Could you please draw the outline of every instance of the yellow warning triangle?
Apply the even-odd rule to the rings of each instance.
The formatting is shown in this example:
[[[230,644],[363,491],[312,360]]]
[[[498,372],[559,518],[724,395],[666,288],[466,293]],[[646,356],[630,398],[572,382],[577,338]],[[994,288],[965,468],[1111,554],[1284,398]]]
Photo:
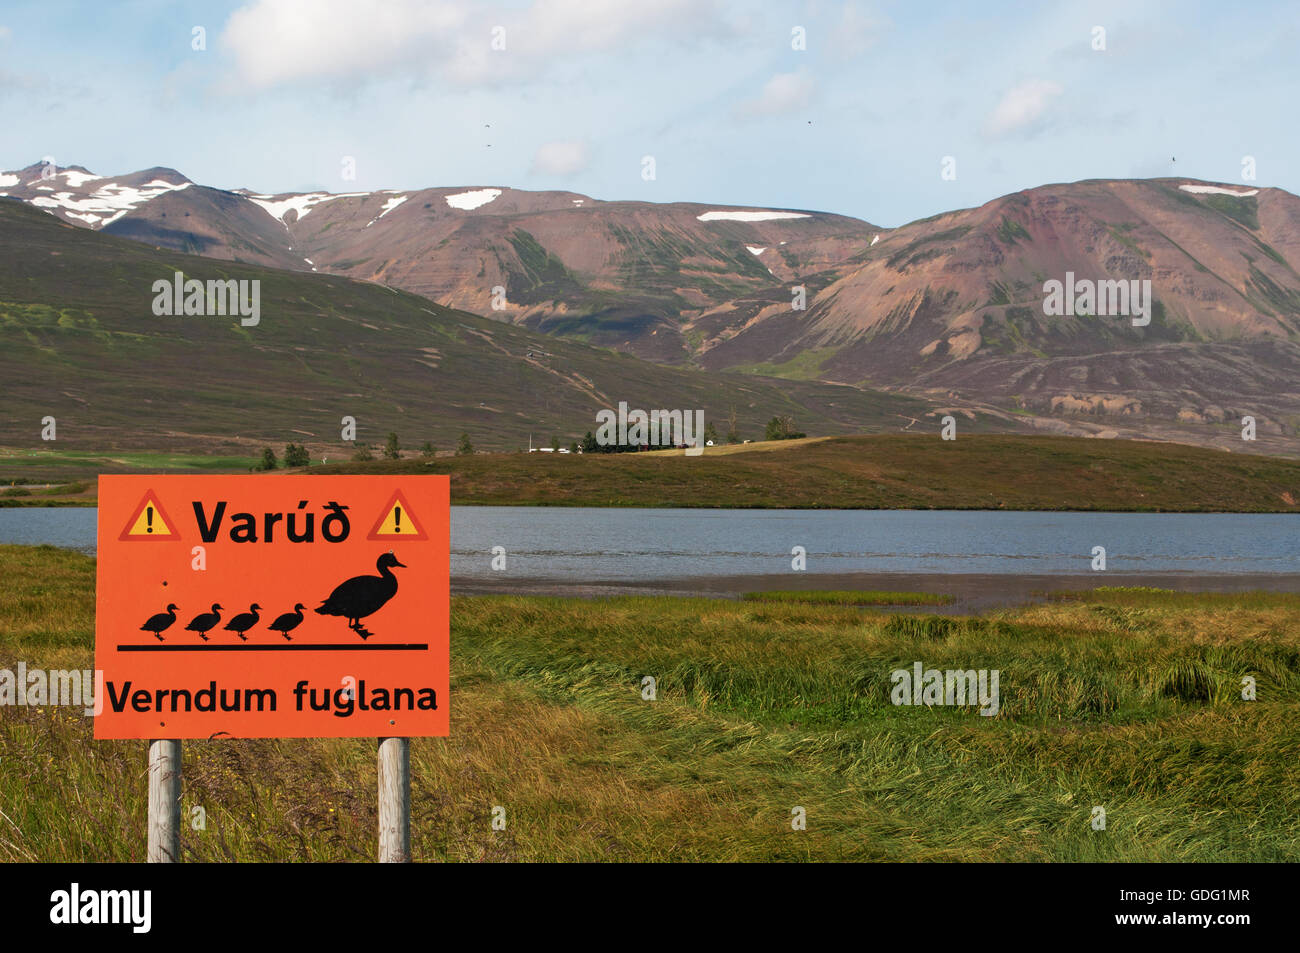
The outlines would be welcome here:
[[[368,536],[369,539],[400,539],[423,540],[427,539],[423,529],[411,513],[405,497],[398,491],[385,507],[378,521]]]
[[[141,501],[119,538],[121,540],[176,540],[180,538],[175,526],[165,513],[154,494],[150,490]]]

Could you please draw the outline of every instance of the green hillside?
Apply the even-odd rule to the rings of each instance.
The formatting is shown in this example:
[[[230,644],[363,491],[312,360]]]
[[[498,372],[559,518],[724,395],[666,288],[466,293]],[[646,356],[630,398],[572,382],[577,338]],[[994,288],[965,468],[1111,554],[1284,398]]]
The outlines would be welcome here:
[[[596,410],[627,400],[632,407],[702,408],[720,430],[732,405],[745,435],[759,435],[770,416],[787,413],[809,434],[895,429],[926,410],[921,401],[815,382],[788,382],[669,368],[438,306],[423,298],[377,285],[320,275],[286,272],[194,257],[72,227],[16,201],[0,201],[0,380],[4,381],[5,412],[0,418],[0,446],[51,449],[40,441],[41,418],[57,418],[57,448],[184,450],[245,456],[262,443],[281,445],[290,440],[338,448],[341,417],[356,417],[359,442],[380,443],[391,429],[410,447],[431,440],[446,449],[466,430],[480,449],[510,449],[557,434],[566,442],[594,428]],[[202,280],[261,280],[261,324],[243,328],[237,317],[155,317],[152,284],[177,272]]]

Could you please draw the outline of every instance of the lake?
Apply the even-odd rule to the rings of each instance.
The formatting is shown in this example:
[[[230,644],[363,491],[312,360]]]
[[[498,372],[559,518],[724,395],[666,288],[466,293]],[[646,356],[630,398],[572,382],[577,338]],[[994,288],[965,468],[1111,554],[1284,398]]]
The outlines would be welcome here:
[[[452,573],[463,580],[504,576],[491,570],[492,547],[505,547],[509,577],[558,579],[576,583],[648,581],[706,576],[735,576],[789,573],[794,546],[807,550],[807,573],[1064,574],[1089,573],[1093,546],[1105,546],[1108,572],[1121,573],[1293,574],[1300,565],[1300,523],[1294,516],[1270,514],[1140,514],[984,511],[859,511],[636,509],[453,506],[452,511]],[[94,553],[96,509],[89,508],[0,508],[0,543],[46,543]]]

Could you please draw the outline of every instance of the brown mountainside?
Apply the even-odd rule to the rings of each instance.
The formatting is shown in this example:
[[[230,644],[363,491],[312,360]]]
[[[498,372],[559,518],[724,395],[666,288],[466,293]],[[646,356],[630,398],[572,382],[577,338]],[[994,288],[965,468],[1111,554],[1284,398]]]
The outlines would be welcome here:
[[[206,188],[167,168],[104,179],[77,167],[55,170],[35,166],[0,176],[0,192],[36,205],[73,224],[207,257],[377,281],[452,306],[654,360],[898,390],[1011,422],[1067,432],[1143,434],[1239,447],[1240,416],[1255,416],[1261,432],[1290,443],[1300,426],[1300,200],[1282,190],[1176,179],[1093,181],[1039,187],[888,230],[853,218],[818,212],[592,199],[573,192],[536,192],[485,186],[373,192],[268,195]],[[1150,281],[1149,324],[1136,328],[1129,316],[1045,314],[1044,282],[1066,282],[1068,272],[1078,281]],[[806,288],[806,309],[792,309],[793,287]]]
[[[808,309],[795,312],[783,288],[727,302],[692,321],[704,367],[762,366],[770,373],[886,386],[1033,413],[1093,432],[1119,425],[1213,425],[1255,415],[1262,430],[1293,433],[1300,403],[1300,198],[1280,190],[1155,180],[1085,182],[1034,189],[895,229],[850,259],[809,278]],[[1044,283],[1066,280],[1068,271],[1077,279],[1150,281],[1150,324],[1137,328],[1127,316],[1046,315]]]

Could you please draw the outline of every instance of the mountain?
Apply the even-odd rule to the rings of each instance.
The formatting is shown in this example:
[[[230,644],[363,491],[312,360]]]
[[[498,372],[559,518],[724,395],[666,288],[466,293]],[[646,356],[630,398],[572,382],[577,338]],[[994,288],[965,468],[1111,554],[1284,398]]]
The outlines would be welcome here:
[[[905,389],[909,393],[972,401],[1011,414],[1029,412],[1061,429],[1096,433],[1124,427],[1241,449],[1241,416],[1255,416],[1260,433],[1293,439],[1300,417],[1300,200],[1283,190],[1244,188],[1174,180],[1084,182],[1038,188],[894,229],[852,257],[808,278],[807,310],[792,311],[787,289],[773,288],[725,303],[690,321],[687,333],[701,342],[698,360],[707,369],[757,368],[774,374]],[[1128,316],[1046,315],[1044,283],[1066,280],[1069,272],[1077,279],[1150,281],[1150,324],[1137,328]]]
[[[203,256],[380,283],[452,307],[666,364],[857,386],[911,395],[984,426],[1100,436],[1143,436],[1243,449],[1300,454],[1300,200],[1286,191],[1176,179],[1093,181],[1043,186],[891,229],[825,212],[599,200],[572,192],[530,192],[500,187],[274,195],[209,189],[165,168],[100,180],[79,167],[55,171],[32,166],[0,177],[2,189],[80,227]],[[1050,315],[1045,310],[1044,284],[1070,275],[1081,281],[1150,281],[1149,324],[1136,328],[1128,316]],[[1239,438],[1243,416],[1255,417],[1261,442],[1249,446]],[[791,308],[796,285],[807,292],[804,310]],[[504,307],[493,309],[495,289],[504,289]]]
[[[206,188],[171,170],[153,169],[119,178],[93,176],[79,166],[56,170],[36,165],[0,176],[0,189],[76,225],[188,253],[272,267],[326,273],[384,283],[444,304],[668,363],[686,362],[695,346],[683,336],[682,319],[720,303],[832,265],[869,243],[882,230],[850,217],[798,210],[741,209],[684,203],[606,202],[573,192],[532,192],[501,187],[438,188],[409,191],[267,194]],[[507,289],[502,309],[493,309],[495,287]]]
[[[465,430],[480,449],[514,449],[557,436],[565,444],[596,428],[596,411],[627,401],[632,408],[701,409],[721,432],[734,406],[743,437],[761,437],[764,423],[773,415],[789,415],[814,434],[897,429],[928,410],[922,401],[837,385],[787,382],[659,365],[434,304],[415,294],[335,276],[287,271],[181,254],[65,223],[17,201],[0,201],[0,378],[4,383],[5,412],[0,418],[0,444],[38,449],[183,449],[248,452],[293,441],[342,456],[349,449],[339,441],[341,417],[355,416],[359,441],[375,445],[395,430],[406,447],[417,447],[426,440],[447,451]],[[176,271],[199,281],[259,281],[259,322],[246,327],[238,316],[156,316],[154,282],[171,282]],[[45,416],[57,419],[55,444],[39,440]]]

